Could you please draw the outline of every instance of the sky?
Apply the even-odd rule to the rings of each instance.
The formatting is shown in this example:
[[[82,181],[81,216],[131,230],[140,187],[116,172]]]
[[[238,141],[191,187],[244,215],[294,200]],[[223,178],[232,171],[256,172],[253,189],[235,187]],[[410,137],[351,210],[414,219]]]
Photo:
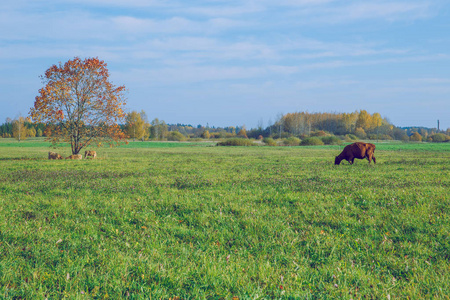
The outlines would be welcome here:
[[[283,114],[295,112],[352,112],[364,109],[371,113],[377,112],[397,126],[421,126],[435,128],[439,119],[441,129],[450,128],[450,0],[228,0],[191,1],[179,0],[7,0],[0,2],[0,122],[27,115],[42,84],[40,77],[50,66],[75,58],[97,57],[107,63],[113,85],[126,85],[127,111],[145,111],[150,121],[157,118],[171,124],[175,123],[222,127],[228,126],[265,127],[273,123]]]

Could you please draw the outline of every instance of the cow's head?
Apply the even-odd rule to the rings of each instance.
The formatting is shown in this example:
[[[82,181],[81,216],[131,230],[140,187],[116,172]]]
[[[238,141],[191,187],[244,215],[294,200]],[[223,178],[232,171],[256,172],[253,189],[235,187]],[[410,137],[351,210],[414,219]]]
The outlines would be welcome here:
[[[336,155],[335,160],[335,165],[339,165],[341,161],[341,160],[338,155],[337,157]]]

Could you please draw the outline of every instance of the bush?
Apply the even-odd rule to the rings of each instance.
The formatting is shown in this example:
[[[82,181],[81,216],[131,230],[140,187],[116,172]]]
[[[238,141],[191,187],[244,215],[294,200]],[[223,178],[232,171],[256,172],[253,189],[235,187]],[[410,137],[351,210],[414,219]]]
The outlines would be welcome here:
[[[204,130],[201,135],[201,137],[205,139],[209,139],[210,137],[210,132],[208,130]]]
[[[287,146],[298,146],[300,144],[301,140],[298,138],[294,137],[290,137],[288,138],[283,140],[283,144]]]
[[[450,140],[450,137],[445,135],[446,134],[439,133],[437,133],[430,136],[430,137],[433,143],[434,142],[445,142],[449,140]]]
[[[272,138],[279,139],[288,138],[292,135],[288,132],[284,132],[284,130],[281,134],[281,138],[279,132],[274,132],[271,136]]]
[[[302,146],[309,146],[324,145],[323,141],[317,137],[311,137],[304,139],[301,143]]]
[[[353,134],[346,134],[345,137],[345,141],[349,142],[353,141],[358,140],[358,137]]]
[[[311,133],[311,136],[314,137],[324,137],[330,135],[325,132],[326,131],[321,130],[319,131],[318,131]]]
[[[186,139],[186,137],[184,135],[177,131],[170,131],[167,138],[170,141],[185,141]]]
[[[230,139],[217,143],[217,146],[255,146],[255,144],[251,141],[247,139],[239,138],[233,138],[231,139]]]
[[[236,134],[232,133],[230,133],[226,132],[224,137],[227,138],[235,138],[236,136]]]
[[[393,140],[393,139],[390,135],[386,134],[379,134],[378,137],[379,140]]]
[[[209,139],[220,139],[228,137],[226,136],[226,132],[222,132],[222,131],[220,132],[214,132],[210,133],[210,135]]]
[[[277,146],[277,145],[276,141],[272,138],[267,137],[269,138],[264,138],[263,141],[267,146]]]
[[[372,134],[368,134],[367,138],[371,140],[391,140],[394,139],[390,136],[386,134],[378,134],[374,133]]]
[[[334,136],[326,136],[321,138],[322,142],[326,145],[340,145],[342,142],[338,137]]]
[[[418,132],[414,132],[410,137],[410,141],[420,142],[422,141],[422,137]]]
[[[366,133],[363,128],[360,127],[356,128],[355,133],[355,134],[358,138],[363,139],[367,137]]]

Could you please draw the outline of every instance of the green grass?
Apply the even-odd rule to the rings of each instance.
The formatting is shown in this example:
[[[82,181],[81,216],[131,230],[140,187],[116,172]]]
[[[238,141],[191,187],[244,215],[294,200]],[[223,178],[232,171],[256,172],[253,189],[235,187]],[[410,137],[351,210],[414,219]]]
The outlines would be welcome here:
[[[135,143],[117,148],[96,148],[99,160],[55,161],[45,159],[50,148],[39,141],[12,142],[0,140],[0,299],[55,299],[66,297],[73,299],[139,299],[179,297],[186,299],[230,299],[233,295],[245,299],[349,299],[426,298],[447,299],[450,292],[450,144],[425,144],[378,143],[376,153],[378,165],[369,167],[367,161],[357,160],[352,167],[346,162],[334,167],[334,158],[344,146],[292,147],[212,147],[203,143]],[[55,150],[68,156],[68,147]]]

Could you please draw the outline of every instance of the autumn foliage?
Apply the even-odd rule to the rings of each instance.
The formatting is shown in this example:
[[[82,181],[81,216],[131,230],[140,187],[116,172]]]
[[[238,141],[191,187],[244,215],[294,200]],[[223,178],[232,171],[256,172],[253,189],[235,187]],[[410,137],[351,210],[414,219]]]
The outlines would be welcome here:
[[[144,140],[148,139],[149,135],[149,131],[150,125],[147,121],[146,113],[142,110],[140,114],[136,111],[132,111],[126,115],[125,130],[130,138],[137,139],[144,141]]]
[[[418,132],[414,132],[410,137],[410,139],[411,141],[420,142],[422,141],[422,137]]]
[[[20,143],[21,140],[25,140],[27,137],[28,136],[32,136],[32,134],[30,134],[31,129],[28,129],[25,125],[26,120],[22,117],[19,117],[19,118],[13,121],[12,125],[13,137],[17,139]]]
[[[383,119],[379,113],[370,114],[364,110],[348,113],[311,113],[303,112],[289,113],[283,116],[278,122],[278,124],[274,124],[274,131],[281,125],[286,132],[295,135],[314,135],[314,131],[324,131],[331,132],[338,135],[342,135],[350,133],[355,134],[357,133],[363,135],[362,139],[366,137],[366,133],[379,131],[386,132],[391,131],[393,127],[389,123],[386,119]]]
[[[51,66],[41,77],[44,87],[39,90],[39,94],[35,99],[34,107],[29,112],[34,122],[47,123],[46,136],[54,143],[62,141],[70,142],[72,149],[72,154],[78,154],[81,149],[93,143],[100,146],[102,142],[111,145],[116,145],[125,140],[125,135],[120,129],[118,125],[125,117],[124,109],[125,101],[124,96],[125,86],[115,86],[109,82],[109,73],[105,62],[96,58],[81,59],[77,57],[65,63]]]

